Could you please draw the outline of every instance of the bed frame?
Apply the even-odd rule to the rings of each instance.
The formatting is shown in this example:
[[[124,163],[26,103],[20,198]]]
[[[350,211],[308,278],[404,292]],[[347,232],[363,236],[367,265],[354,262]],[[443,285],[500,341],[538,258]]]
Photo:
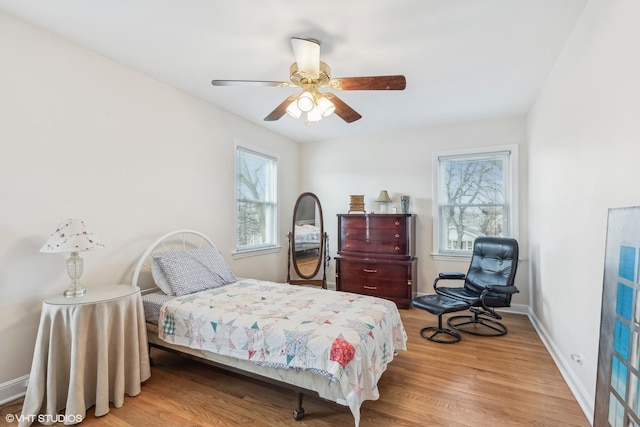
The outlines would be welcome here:
[[[309,372],[299,371],[292,375],[283,371],[291,371],[284,369],[262,367],[251,362],[225,356],[218,355],[164,342],[158,338],[157,325],[147,322],[147,337],[149,348],[150,362],[152,366],[151,348],[155,348],[181,355],[209,365],[268,383],[280,386],[294,391],[297,395],[297,407],[293,409],[293,417],[296,421],[301,420],[305,413],[302,405],[304,394],[317,396],[326,400],[333,400],[323,396],[335,395],[340,388],[334,387],[335,383],[327,384],[326,390],[321,392],[307,388],[301,385],[309,382],[310,376],[321,376]],[[132,285],[137,286],[146,291],[157,289],[151,275],[152,253],[173,250],[213,247],[214,243],[205,235],[197,231],[186,229],[181,229],[165,234],[148,247],[137,263],[132,278]],[[144,283],[151,283],[154,285],[144,287]],[[286,381],[280,380],[283,376],[289,379]],[[145,280],[141,285],[140,280]]]

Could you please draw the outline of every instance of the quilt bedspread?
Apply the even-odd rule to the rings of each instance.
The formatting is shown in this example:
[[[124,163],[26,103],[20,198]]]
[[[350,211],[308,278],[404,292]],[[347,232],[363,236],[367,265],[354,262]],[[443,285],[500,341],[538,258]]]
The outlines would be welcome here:
[[[226,355],[273,367],[311,370],[338,382],[344,394],[345,402],[350,408],[358,426],[360,405],[365,400],[374,400],[378,398],[377,382],[396,352],[406,349],[407,336],[397,308],[393,302],[366,296],[250,279],[244,279],[236,283],[179,297],[162,305],[159,322],[159,338],[167,342]]]

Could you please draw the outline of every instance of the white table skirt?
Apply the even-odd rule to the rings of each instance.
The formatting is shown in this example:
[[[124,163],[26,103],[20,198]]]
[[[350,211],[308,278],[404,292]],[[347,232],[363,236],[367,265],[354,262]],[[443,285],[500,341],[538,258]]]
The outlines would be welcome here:
[[[125,393],[133,397],[141,392],[141,383],[150,377],[150,371],[144,314],[140,293],[137,289],[134,293],[101,301],[81,302],[77,304],[57,304],[43,303],[41,316],[30,377],[19,426],[29,426],[34,420],[46,424],[60,420],[57,414],[65,408],[65,424],[75,424],[85,417],[87,408],[95,405],[95,416],[101,416],[109,413],[109,403],[113,401],[114,407],[122,407]]]

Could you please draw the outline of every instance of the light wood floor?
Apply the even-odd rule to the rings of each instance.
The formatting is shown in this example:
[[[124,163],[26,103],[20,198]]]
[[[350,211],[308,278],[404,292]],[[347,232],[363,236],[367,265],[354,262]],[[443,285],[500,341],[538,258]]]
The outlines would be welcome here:
[[[505,320],[510,332],[504,337],[487,338],[464,335],[460,343],[452,345],[435,344],[420,337],[419,328],[437,323],[437,318],[422,310],[400,310],[409,337],[408,351],[400,353],[389,366],[379,382],[380,399],[363,403],[361,426],[585,426],[590,425],[526,316],[506,313]],[[127,397],[123,408],[112,408],[109,414],[96,419],[91,408],[82,426],[157,426],[161,427],[208,426],[354,426],[349,408],[306,395],[304,405],[306,413],[302,421],[292,420],[292,410],[297,405],[294,392],[225,372],[178,356],[153,349],[154,365],[151,378],[145,383],[139,397]],[[0,407],[0,425],[4,425],[6,413],[20,414],[21,400]]]

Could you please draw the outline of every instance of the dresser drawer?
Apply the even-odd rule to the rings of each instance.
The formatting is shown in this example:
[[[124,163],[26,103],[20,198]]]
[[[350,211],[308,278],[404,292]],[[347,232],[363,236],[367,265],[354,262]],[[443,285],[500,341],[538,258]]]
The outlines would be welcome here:
[[[412,263],[390,263],[370,261],[348,260],[339,258],[336,262],[337,284],[337,289],[346,292],[351,292],[393,299],[406,298],[411,284]]]
[[[373,215],[343,215],[339,218],[343,226],[340,228],[351,229],[367,229],[402,230],[406,228],[407,220],[407,215],[394,215],[384,214],[386,215]]]
[[[415,251],[411,235],[414,221],[412,216],[404,215],[391,215],[381,214],[379,215],[338,215],[338,222],[339,231],[338,248],[338,253],[350,253],[354,252],[361,253],[411,257]]]
[[[403,241],[389,240],[356,240],[347,238],[342,241],[343,244],[341,248],[341,252],[360,252],[372,254],[405,255],[407,255],[407,243]]]
[[[343,240],[354,240],[365,241],[372,240],[404,242],[407,240],[406,231],[403,229],[392,230],[386,229],[373,229],[351,228],[346,228],[344,232]]]
[[[371,280],[390,280],[398,282],[398,278],[405,279],[410,275],[409,263],[394,263],[371,260],[348,260],[340,257],[339,261],[341,265],[341,277],[351,277],[355,276],[362,277],[366,277]]]
[[[339,290],[345,292],[355,293],[365,295],[373,296],[393,300],[406,298],[407,293],[406,289],[400,289],[397,284],[391,283],[373,283],[363,280],[353,280],[347,279],[341,281],[342,284]]]

